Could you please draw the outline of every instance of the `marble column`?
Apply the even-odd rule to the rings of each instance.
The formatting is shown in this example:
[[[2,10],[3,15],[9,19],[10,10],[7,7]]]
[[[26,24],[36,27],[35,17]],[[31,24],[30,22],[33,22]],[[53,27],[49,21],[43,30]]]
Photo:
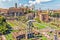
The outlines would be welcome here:
[[[16,17],[16,12],[15,15],[14,17]]]

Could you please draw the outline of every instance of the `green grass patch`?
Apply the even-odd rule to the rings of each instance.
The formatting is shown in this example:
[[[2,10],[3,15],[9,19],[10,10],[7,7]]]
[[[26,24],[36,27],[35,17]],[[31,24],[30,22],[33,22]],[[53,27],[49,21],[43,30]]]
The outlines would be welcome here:
[[[7,34],[6,37],[7,40],[14,40],[14,39],[11,33],[9,34]]]
[[[40,29],[45,28],[47,26],[45,25],[40,23],[34,22],[33,24],[34,26],[39,28]]]
[[[15,24],[11,22],[6,22],[13,27],[14,25],[15,27]]]
[[[47,40],[47,38],[43,36],[42,39],[43,40]]]

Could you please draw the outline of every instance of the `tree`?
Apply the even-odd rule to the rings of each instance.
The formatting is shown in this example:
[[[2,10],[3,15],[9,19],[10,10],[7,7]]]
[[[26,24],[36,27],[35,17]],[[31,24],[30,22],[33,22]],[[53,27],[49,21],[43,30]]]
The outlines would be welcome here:
[[[48,15],[52,17],[54,15],[52,13],[48,13],[50,14]]]
[[[5,34],[8,29],[9,31],[8,25],[5,18],[4,17],[0,15],[0,33],[1,35]]]

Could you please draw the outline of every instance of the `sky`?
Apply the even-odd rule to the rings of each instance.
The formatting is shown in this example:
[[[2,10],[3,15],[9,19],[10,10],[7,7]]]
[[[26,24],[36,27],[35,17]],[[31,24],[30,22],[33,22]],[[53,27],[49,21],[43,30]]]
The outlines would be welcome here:
[[[43,9],[52,9],[50,10],[54,9],[57,10],[55,9],[60,9],[60,0],[0,0],[0,8],[5,8],[14,7],[14,4],[17,3],[18,5],[18,7],[22,5],[26,6],[30,6],[34,5],[35,7],[35,9],[40,9],[38,8]]]

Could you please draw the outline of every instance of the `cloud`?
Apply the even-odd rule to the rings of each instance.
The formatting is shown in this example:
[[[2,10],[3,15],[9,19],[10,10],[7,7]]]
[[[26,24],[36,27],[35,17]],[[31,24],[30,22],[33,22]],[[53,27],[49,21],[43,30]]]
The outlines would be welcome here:
[[[37,2],[33,1],[29,1],[30,4],[35,4]]]
[[[34,4],[26,4],[22,5],[26,7],[27,6],[29,6],[29,7],[33,5]]]
[[[24,6],[27,6],[29,4],[24,4]]]
[[[40,0],[40,2],[48,2],[53,0]],[[36,1],[37,1],[38,0],[36,0]]]
[[[20,2],[19,6],[23,5],[21,4]]]
[[[13,0],[0,0],[0,2],[4,2],[8,1],[9,2]]]
[[[36,4],[38,4],[42,2],[48,2],[53,0],[37,0],[33,1],[31,0],[28,2],[33,5]]]
[[[7,0],[2,0],[4,2]]]
[[[19,0],[0,0],[0,2],[19,2]]]
[[[0,8],[6,8],[13,7],[16,2],[18,5],[19,1],[20,0],[0,0]]]

